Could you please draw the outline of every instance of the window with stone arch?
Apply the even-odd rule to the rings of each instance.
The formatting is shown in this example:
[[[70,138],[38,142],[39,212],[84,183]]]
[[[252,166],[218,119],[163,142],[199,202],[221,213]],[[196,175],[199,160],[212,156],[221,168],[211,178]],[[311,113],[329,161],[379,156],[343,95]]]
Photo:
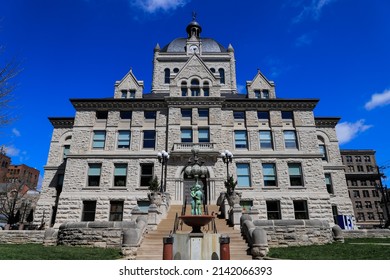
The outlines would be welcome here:
[[[203,94],[204,96],[208,96],[210,95],[210,91],[209,82],[207,81],[206,80],[203,84]]]
[[[63,148],[62,151],[63,149],[62,160],[64,161],[66,160],[70,151],[70,144],[72,137],[73,136],[69,135],[67,136],[66,136],[63,144]]]
[[[220,77],[220,82],[221,84],[225,84],[225,72],[223,68],[219,68],[218,70]]]
[[[170,70],[171,69],[168,68],[164,69],[164,82],[165,84],[169,84],[170,82]]]
[[[195,78],[191,80],[191,96],[200,96],[200,84],[198,79]]]
[[[327,149],[326,145],[325,140],[322,136],[317,136],[317,140],[319,147],[319,152],[320,152],[322,156],[322,160],[324,161],[328,161]]]
[[[185,81],[184,80],[181,84],[181,95],[183,96],[187,96],[187,82]]]

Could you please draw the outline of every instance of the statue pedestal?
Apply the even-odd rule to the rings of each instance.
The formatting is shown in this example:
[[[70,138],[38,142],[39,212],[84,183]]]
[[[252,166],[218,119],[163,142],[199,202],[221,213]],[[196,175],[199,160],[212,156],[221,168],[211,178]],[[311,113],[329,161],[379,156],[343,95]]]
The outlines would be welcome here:
[[[220,246],[219,242],[220,234],[200,233],[177,233],[172,235],[174,240],[173,245],[173,260],[220,260]]]

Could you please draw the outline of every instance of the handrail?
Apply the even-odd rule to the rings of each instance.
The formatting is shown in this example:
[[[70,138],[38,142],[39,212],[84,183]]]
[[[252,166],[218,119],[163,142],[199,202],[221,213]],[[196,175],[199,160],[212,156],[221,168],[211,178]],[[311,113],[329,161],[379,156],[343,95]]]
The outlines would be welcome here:
[[[179,222],[178,213],[176,213],[175,217],[173,230],[173,234],[175,234],[179,226]]]

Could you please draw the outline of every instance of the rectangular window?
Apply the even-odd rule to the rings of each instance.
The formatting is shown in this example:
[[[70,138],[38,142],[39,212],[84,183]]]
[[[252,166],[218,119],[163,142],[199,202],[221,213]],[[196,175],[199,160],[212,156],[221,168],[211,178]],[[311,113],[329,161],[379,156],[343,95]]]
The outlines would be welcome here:
[[[140,200],[141,201],[137,201],[137,204],[139,208],[140,212],[147,213],[150,205],[150,201],[146,201]]]
[[[262,89],[262,98],[265,99],[269,99],[269,90],[264,89],[263,91]]]
[[[353,190],[353,194],[354,198],[360,198],[360,194],[359,190]]]
[[[337,205],[332,205],[332,211],[334,223],[337,225],[338,223],[338,210]]]
[[[277,220],[281,219],[280,201],[266,201],[267,213],[267,219],[270,220]]]
[[[329,160],[327,158],[326,148],[324,144],[320,144],[319,147],[320,152],[322,156],[322,160],[325,161]]]
[[[145,120],[155,120],[156,118],[156,111],[144,111],[144,116]]]
[[[254,90],[255,99],[256,98],[258,99],[261,98],[261,91],[259,90]]]
[[[120,111],[120,119],[131,119],[132,117],[132,111]]]
[[[122,201],[110,201],[110,208],[109,221],[122,221],[123,219],[123,210],[124,202]]]
[[[366,166],[367,172],[374,172],[374,170],[373,166],[369,165]]]
[[[284,136],[285,148],[288,149],[298,149],[296,133],[295,131],[285,131],[283,132]]]
[[[57,175],[57,185],[58,187],[62,187],[63,185],[64,178],[64,174],[61,173]]]
[[[237,179],[237,183],[238,181],[237,187],[251,187],[250,178],[250,167],[248,163],[237,163],[236,165]]]
[[[143,133],[143,148],[149,148],[154,149],[155,147],[155,140],[156,132],[153,130],[144,130]]]
[[[96,206],[96,201],[83,201],[83,208],[82,217],[82,221],[93,221],[95,220]]]
[[[130,94],[129,98],[134,99],[136,95],[136,90],[130,90],[129,93]]]
[[[379,197],[379,193],[378,190],[372,190],[372,196],[375,197]]]
[[[243,111],[233,111],[233,114],[234,120],[238,121],[242,121],[245,120],[245,112]]]
[[[273,148],[272,137],[271,131],[260,131],[259,134],[260,144],[260,148],[263,149],[271,149]]]
[[[210,92],[208,87],[204,87],[203,90],[204,96],[209,96]]]
[[[146,164],[141,164],[141,171],[140,186],[143,187],[148,187],[150,182],[153,178],[153,170],[154,166],[153,163],[144,163]]]
[[[247,142],[247,135],[246,131],[242,130],[243,131],[239,130],[241,131],[234,131],[235,137],[235,148],[239,149],[243,148],[247,148],[248,147]]]
[[[131,139],[130,135],[130,131],[119,131],[118,136],[118,141],[117,148],[122,149],[129,149],[130,147],[130,139]]]
[[[209,116],[209,109],[207,108],[198,108],[198,112],[199,118],[208,118]]]
[[[200,128],[202,129],[198,129],[198,137],[199,143],[206,143],[210,142],[209,131],[209,129],[205,128]]]
[[[96,118],[101,120],[103,119],[107,119],[108,117],[108,111],[96,111]]]
[[[334,193],[333,188],[331,176],[331,174],[327,173],[325,175],[325,179],[327,191],[329,194],[333,194]]]
[[[105,145],[106,132],[104,131],[94,131],[93,141],[92,148],[95,149],[104,149]]]
[[[365,221],[365,216],[363,212],[358,212],[357,215],[357,219],[358,223],[360,221]]]
[[[371,162],[371,160],[370,156],[364,156],[364,161],[367,162]]]
[[[63,160],[66,160],[70,150],[70,145],[64,145],[63,154]]]
[[[114,186],[121,187],[126,186],[127,170],[127,164],[115,164],[114,167]]]
[[[357,167],[357,171],[359,172],[363,172],[364,170],[363,166],[359,165]]]
[[[367,181],[365,180],[361,180],[360,183],[361,186],[367,186]],[[368,192],[368,191],[367,190],[367,192]]]
[[[346,162],[352,162],[352,156],[345,156],[346,160]]]
[[[293,200],[294,209],[295,219],[309,219],[308,209],[307,205],[307,201],[303,200],[295,200],[294,202]]]
[[[181,109],[181,117],[184,119],[191,119],[192,117],[192,109]]]
[[[251,209],[253,205],[253,201],[251,200],[241,200],[240,202],[240,206],[241,206],[244,213],[247,212],[249,212]]]
[[[264,184],[265,188],[267,186],[277,186],[276,173],[276,167],[274,163],[263,163],[262,166],[263,170]]]
[[[182,127],[181,132],[181,142],[184,143],[189,143],[193,142],[192,133],[192,129],[183,129]]]
[[[121,97],[122,99],[126,99],[127,97],[127,90],[121,90]]]
[[[355,207],[356,209],[360,209],[363,208],[362,205],[361,201],[355,201]]]
[[[372,207],[372,202],[370,201],[365,201],[365,207],[371,209]]]
[[[368,220],[375,220],[375,217],[373,212],[369,212],[367,213],[368,217]]]
[[[269,121],[270,118],[269,111],[258,111],[257,113],[259,121],[260,120],[265,121]]]
[[[88,186],[99,186],[100,184],[101,168],[101,164],[89,164],[88,177]]]
[[[288,166],[290,182],[291,187],[292,186],[303,186],[302,171],[301,164],[299,163],[289,163]]]
[[[283,111],[281,112],[282,120],[289,121],[293,120],[293,112],[291,111]]]
[[[355,162],[361,162],[362,161],[361,156],[355,156]]]

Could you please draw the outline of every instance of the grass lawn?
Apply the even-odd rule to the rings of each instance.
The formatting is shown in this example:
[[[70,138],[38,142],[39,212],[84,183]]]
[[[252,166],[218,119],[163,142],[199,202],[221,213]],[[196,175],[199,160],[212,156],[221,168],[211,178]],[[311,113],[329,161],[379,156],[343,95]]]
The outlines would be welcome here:
[[[345,243],[335,243],[323,245],[302,246],[283,248],[271,248],[268,256],[274,258],[300,260],[390,260],[390,238],[359,238],[357,239],[345,239]]]
[[[18,245],[8,244],[0,244],[0,260],[112,260],[121,258],[120,251],[119,249],[107,249],[99,248],[81,247],[59,246],[50,246],[46,247],[39,244],[22,244]]]

